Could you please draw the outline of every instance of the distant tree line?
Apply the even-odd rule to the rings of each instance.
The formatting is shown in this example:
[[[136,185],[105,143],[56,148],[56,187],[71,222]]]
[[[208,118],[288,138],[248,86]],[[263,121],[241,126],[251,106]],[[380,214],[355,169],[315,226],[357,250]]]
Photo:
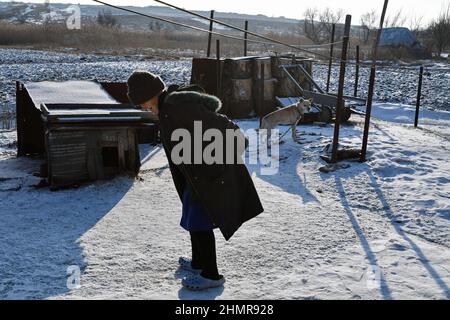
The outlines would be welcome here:
[[[118,19],[117,18],[113,16],[112,12],[109,10],[104,10],[106,9],[99,11],[97,16],[96,20],[98,24],[104,27],[111,28],[119,27]]]
[[[408,18],[401,9],[385,16],[383,28],[408,27],[419,39],[423,39],[424,43],[430,51],[434,51],[439,55],[450,47],[450,0],[442,7],[440,15],[427,25],[423,25],[423,16],[419,16],[415,15]],[[336,33],[335,37],[336,41],[342,37],[343,33],[343,29],[344,9],[333,10],[329,8],[321,10],[314,8],[307,8],[304,13],[304,18],[300,25],[300,32],[315,44],[321,44],[330,42],[331,37],[332,25],[336,23]],[[376,34],[379,24],[380,17],[376,10],[370,10],[362,15],[359,22],[360,25],[356,36],[362,44],[367,45],[371,44]]]

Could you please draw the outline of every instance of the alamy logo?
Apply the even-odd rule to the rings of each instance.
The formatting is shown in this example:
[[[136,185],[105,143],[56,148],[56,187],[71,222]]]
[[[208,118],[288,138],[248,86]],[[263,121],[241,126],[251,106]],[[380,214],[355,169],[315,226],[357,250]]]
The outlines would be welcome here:
[[[53,20],[58,20],[65,19],[65,23],[68,30],[77,30],[81,29],[81,9],[79,5],[71,5],[66,8],[62,10],[56,10],[52,9],[51,5],[49,0],[46,0],[44,3],[47,13],[43,15],[45,22],[49,22]]]
[[[174,131],[171,137],[171,141],[176,143],[171,152],[171,159],[176,165],[207,164],[205,165],[224,164],[239,164],[260,165],[260,175],[276,175],[279,171],[279,145],[275,138],[279,134],[278,130],[272,130],[271,135],[270,146],[264,138],[267,137],[267,130],[258,130],[250,129],[244,132],[238,129],[226,129],[225,133],[218,129],[213,129],[203,130],[203,126],[201,121],[195,121],[193,133],[186,129],[178,129]]]
[[[367,289],[372,290],[379,289],[381,286],[381,271],[379,267],[375,265],[370,265],[367,270],[366,273],[366,283]]]
[[[79,266],[74,265],[67,267],[67,273],[68,277],[67,280],[66,285],[69,290],[80,288],[81,284],[81,271],[79,267]]]
[[[69,30],[77,30],[81,29],[81,10],[79,6],[77,5],[71,5],[65,10],[71,14],[67,19],[66,21],[66,25]]]

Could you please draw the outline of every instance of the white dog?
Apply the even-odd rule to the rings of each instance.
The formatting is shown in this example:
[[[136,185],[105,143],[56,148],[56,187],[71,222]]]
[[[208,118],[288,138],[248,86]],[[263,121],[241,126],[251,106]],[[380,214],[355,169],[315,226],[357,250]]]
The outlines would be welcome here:
[[[279,125],[290,125],[292,130],[292,137],[295,142],[299,142],[299,137],[297,136],[297,132],[296,127],[304,117],[304,114],[309,112],[312,105],[313,99],[306,100],[302,99],[300,101],[292,105],[276,111],[269,114],[262,119],[260,130],[267,130],[267,136],[266,141],[268,142],[271,135],[271,131]]]

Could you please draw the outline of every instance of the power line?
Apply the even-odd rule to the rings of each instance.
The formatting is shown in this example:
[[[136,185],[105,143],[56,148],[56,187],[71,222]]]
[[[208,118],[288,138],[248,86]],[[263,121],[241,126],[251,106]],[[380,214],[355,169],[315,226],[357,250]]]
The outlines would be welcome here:
[[[152,0],[181,11],[218,24],[238,31],[245,32],[250,35],[266,40],[268,41],[264,41],[252,39],[247,39],[236,36],[224,34],[216,31],[212,31],[183,23],[164,18],[142,13],[137,11],[114,5],[108,3],[100,0],[93,0],[93,1],[115,9],[132,13],[138,15],[186,28],[205,33],[212,34],[217,36],[240,41],[246,41],[258,44],[267,45],[279,45],[303,52],[329,60],[331,58],[331,60],[339,63],[344,61],[341,58],[333,57],[320,53],[305,49],[303,48],[309,48],[311,49],[325,47],[343,43],[339,41],[331,43],[312,45],[293,45],[252,32],[216,19],[212,19],[208,17],[180,7],[171,4],[161,0]],[[378,64],[372,64],[379,68],[387,68],[386,66]],[[346,63],[351,65],[355,65],[358,63],[347,60]],[[368,65],[360,62],[360,66],[366,67]],[[397,69],[404,69],[400,67]]]
[[[300,51],[316,56],[321,56],[329,60],[329,57],[323,54],[322,54],[308,50],[276,40],[268,38],[271,42],[267,42],[258,40],[250,39],[246,39],[235,36],[223,34],[215,31],[210,31],[206,29],[201,28],[178,22],[164,18],[142,13],[137,11],[121,7],[107,3],[103,1],[97,0],[91,0],[93,1],[115,9],[125,11],[152,19],[158,20],[175,25],[183,27],[205,33],[212,34],[218,36],[235,40],[243,41],[247,41],[260,44],[272,45],[277,44],[281,45]],[[339,60],[338,58],[334,60]]]
[[[287,44],[275,39],[270,38],[266,36],[262,35],[256,33],[228,23],[212,18],[196,13],[193,11],[179,7],[177,6],[161,0],[152,0],[158,3],[162,4],[175,9],[195,16],[220,25],[239,31],[246,33],[265,40],[277,43],[281,45],[287,45]],[[294,46],[300,48],[308,48],[328,46],[343,42],[332,43],[315,45],[289,45]]]

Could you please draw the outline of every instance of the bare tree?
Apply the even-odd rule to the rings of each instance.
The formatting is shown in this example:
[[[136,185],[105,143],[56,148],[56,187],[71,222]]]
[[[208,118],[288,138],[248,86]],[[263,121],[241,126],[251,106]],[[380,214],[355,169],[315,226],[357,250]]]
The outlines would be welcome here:
[[[409,28],[415,35],[417,37],[422,28],[422,24],[424,17],[423,15],[415,15],[411,17],[409,21]]]
[[[373,32],[376,28],[376,23],[378,19],[378,15],[375,10],[372,10],[362,15],[360,20],[362,28],[362,39],[365,45],[369,42],[369,41]]]
[[[331,37],[332,29],[332,25],[339,23],[342,19],[344,15],[342,9],[334,11],[329,8],[325,8],[322,12],[315,8],[308,8],[304,14],[304,20],[303,31],[306,37],[313,41],[315,43],[321,43],[329,41]]]
[[[321,25],[317,20],[319,16],[319,11],[315,8],[309,8],[305,11],[304,16],[304,29],[303,29],[305,36],[311,40],[315,43],[320,43],[320,35],[322,31],[321,29]]]
[[[119,26],[117,18],[113,16],[111,11],[109,10],[101,10],[103,11],[99,11],[97,17],[97,23],[102,26],[110,28],[118,27]]]
[[[400,9],[392,15],[390,15],[386,16],[384,24],[385,29],[386,28],[395,28],[403,26],[406,24],[407,19],[403,14],[403,9]]]
[[[156,32],[160,32],[162,29],[162,24],[158,21],[151,21],[148,25],[150,31]]]
[[[334,24],[338,24],[342,19],[344,15],[344,13],[343,9],[340,9],[336,11],[332,11],[331,9],[327,7],[323,11],[319,13],[319,19],[323,33],[323,36],[327,38],[331,38],[332,30],[332,25]]]
[[[438,18],[431,23],[429,30],[431,33],[434,47],[437,51],[439,55],[446,49],[450,46],[450,0],[442,9],[440,14]]]

